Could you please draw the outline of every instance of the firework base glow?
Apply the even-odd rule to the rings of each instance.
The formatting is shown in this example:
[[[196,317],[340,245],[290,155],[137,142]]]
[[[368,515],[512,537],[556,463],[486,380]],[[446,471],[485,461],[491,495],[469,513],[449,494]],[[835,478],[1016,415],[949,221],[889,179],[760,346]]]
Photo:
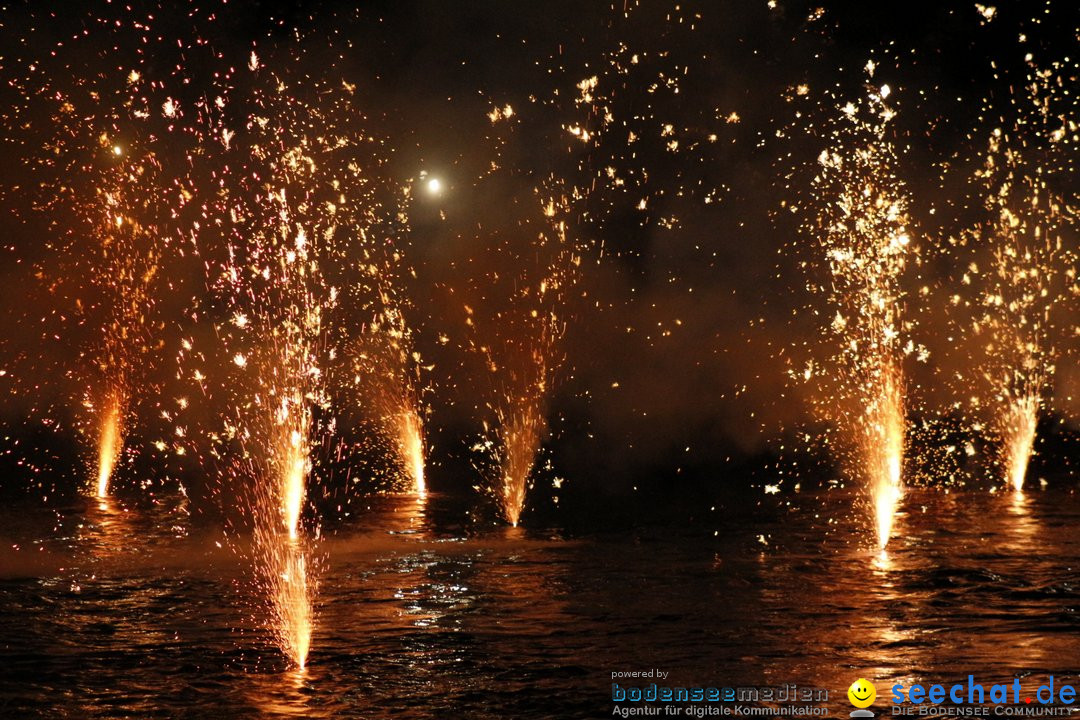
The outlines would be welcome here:
[[[1010,409],[1004,420],[1004,436],[1003,441],[1006,471],[1010,486],[1017,492],[1022,491],[1034,446],[1040,402],[1038,397],[1029,396],[1018,400]]]
[[[287,396],[276,413],[274,439],[270,466],[276,478],[276,487],[270,492],[257,492],[256,497],[255,558],[262,570],[261,584],[265,586],[270,604],[270,630],[277,638],[282,651],[301,670],[306,666],[313,628],[313,601],[315,585],[309,571],[307,541],[302,532],[302,515],[311,465],[308,437],[311,431],[310,412],[305,402],[294,393]]]
[[[902,482],[905,425],[903,397],[897,371],[891,369],[883,373],[884,381],[881,395],[868,412],[869,427],[866,442],[866,463],[871,479],[871,490],[878,544],[880,548],[885,548],[892,534],[895,516],[903,493]]]
[[[398,437],[399,449],[416,495],[424,496],[427,491],[425,476],[425,449],[424,444],[422,422],[418,414],[412,411],[405,411],[399,416]]]
[[[124,428],[123,423],[123,401],[119,393],[113,393],[102,410],[97,447],[97,467],[95,489],[96,498],[103,500],[108,497],[110,481],[123,449]]]
[[[501,489],[502,511],[507,522],[516,527],[519,522],[525,503],[529,480],[539,448],[542,428],[542,420],[537,413],[529,413],[528,408],[514,413],[500,435],[503,445],[500,471],[502,478]]]

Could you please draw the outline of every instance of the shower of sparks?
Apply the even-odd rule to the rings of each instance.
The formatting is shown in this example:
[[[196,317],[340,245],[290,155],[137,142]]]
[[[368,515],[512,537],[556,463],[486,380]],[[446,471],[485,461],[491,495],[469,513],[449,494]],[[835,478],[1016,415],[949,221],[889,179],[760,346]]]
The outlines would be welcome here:
[[[234,90],[200,103],[196,110],[207,126],[194,171],[216,179],[215,190],[190,236],[204,261],[213,303],[205,313],[195,309],[192,320],[213,323],[214,337],[184,340],[179,359],[204,396],[220,398],[229,408],[224,428],[205,431],[215,444],[205,461],[228,468],[218,495],[225,502],[237,492],[229,486],[238,483],[248,501],[241,510],[253,527],[252,559],[257,583],[265,591],[267,627],[287,657],[300,668],[306,666],[315,620],[316,575],[322,561],[315,544],[321,530],[303,519],[321,496],[312,496],[311,487],[321,465],[316,450],[325,447],[337,428],[332,410],[339,358],[360,326],[330,317],[346,308],[350,320],[366,316],[385,268],[374,259],[376,217],[382,210],[375,196],[379,160],[370,150],[375,141],[356,129],[358,115],[350,88],[321,83],[306,87],[272,71],[270,64],[253,52],[243,71],[228,80],[249,91]],[[363,365],[356,372],[369,373],[374,369]]]
[[[308,574],[308,555],[307,540],[302,534],[301,519],[307,482],[311,467],[308,439],[310,431],[310,410],[303,398],[294,395],[283,397],[273,422],[272,445],[269,449],[271,478],[259,478],[262,488],[257,496],[263,499],[255,509],[255,550],[270,600],[270,627],[284,653],[301,669],[305,668],[310,648],[314,621],[313,610],[315,586]]]
[[[125,153],[120,146],[110,146],[107,133],[97,138],[97,153],[113,153],[117,157],[103,167],[85,166],[77,170],[83,178],[96,182],[95,195],[88,203],[72,199],[73,210],[83,219],[86,236],[99,244],[80,252],[76,247],[70,261],[85,264],[86,283],[78,292],[91,296],[88,303],[77,302],[76,309],[91,327],[100,327],[82,349],[87,367],[82,373],[88,385],[85,404],[94,412],[87,425],[97,430],[96,496],[105,499],[127,435],[128,409],[139,393],[145,393],[150,369],[156,364],[163,343],[155,335],[159,325],[155,317],[155,292],[165,240],[158,236],[157,217],[163,210],[158,199],[139,191],[143,185],[159,181],[157,162],[153,152]],[[67,194],[59,193],[54,203],[67,202]],[[125,92],[138,92],[138,88],[130,87]]]
[[[105,501],[121,484],[123,462],[143,452],[190,458],[206,502],[217,502],[233,544],[250,560],[259,623],[293,665],[306,667],[316,625],[322,520],[379,479],[354,470],[365,454],[389,459],[388,484],[426,498],[430,438],[440,437],[425,327],[462,363],[443,377],[480,430],[476,461],[503,520],[516,527],[530,505],[570,369],[567,349],[586,345],[567,330],[586,327],[591,365],[618,367],[629,379],[592,367],[574,390],[620,424],[640,421],[629,447],[651,426],[684,421],[710,424],[754,393],[773,390],[754,362],[777,361],[770,311],[758,294],[765,232],[754,221],[756,163],[786,131],[773,132],[775,102],[797,108],[798,142],[827,138],[810,178],[792,188],[803,231],[796,256],[817,273],[809,287],[828,311],[804,313],[824,332],[795,340],[815,356],[791,376],[820,383],[818,408],[831,424],[823,442],[865,491],[877,544],[884,552],[916,461],[943,446],[906,357],[929,354],[909,336],[938,286],[906,294],[901,276],[932,258],[911,240],[908,191],[898,174],[900,148],[924,140],[893,133],[892,88],[876,80],[862,101],[843,104],[825,129],[802,110],[818,96],[813,72],[797,73],[777,98],[746,94],[714,48],[738,43],[716,43],[699,8],[646,6],[635,0],[571,42],[550,44],[537,87],[444,89],[457,108],[476,92],[490,108],[474,119],[489,146],[433,149],[422,131],[396,135],[403,105],[365,115],[363,103],[392,73],[364,66],[351,84],[357,36],[335,25],[326,43],[279,24],[256,50],[219,35],[230,3],[187,5],[181,14],[120,4],[87,12],[65,30],[52,10],[28,11],[26,33],[0,60],[12,108],[0,108],[5,148],[25,149],[33,180],[18,189],[49,228],[41,259],[26,251],[44,308],[12,308],[29,331],[16,360],[12,394],[31,388],[46,400],[28,403],[50,431],[64,432],[71,419],[84,443],[77,487]],[[967,312],[953,341],[966,363],[962,381],[999,447],[998,471],[1015,491],[1023,490],[1043,417],[1056,410],[1053,386],[1064,333],[1079,336],[1064,303],[1080,295],[1076,280],[1074,161],[1078,138],[1074,62],[1037,68],[1029,57],[1024,110],[1014,125],[1000,108],[983,107],[989,138],[968,134],[983,221],[957,235],[938,261],[966,261],[953,302]],[[460,338],[439,323],[451,321],[409,294],[441,273],[466,326]],[[756,49],[737,76],[771,78],[782,66]],[[391,180],[396,152],[412,167],[435,166],[441,175]],[[733,435],[777,430],[757,407]],[[693,379],[667,393],[666,381],[690,366],[680,350],[709,346],[691,359]],[[813,9],[799,38],[829,35],[823,9]],[[619,313],[619,323],[578,323],[580,306]],[[944,452],[972,457],[984,425],[969,423],[967,441]],[[772,29],[790,24],[773,0],[757,8]],[[707,398],[687,395],[728,372],[737,379]],[[424,251],[413,256],[408,208],[417,208]],[[947,123],[945,99],[935,96],[928,138]],[[580,267],[586,252],[598,263],[598,282],[584,288]],[[624,352],[660,373],[639,375],[614,360]],[[1007,22],[995,8],[975,5],[981,24]],[[165,347],[177,347],[175,368],[159,363]],[[798,272],[794,304],[806,302]],[[383,138],[373,128],[379,121],[395,128]],[[47,497],[56,480],[35,480]]]
[[[311,469],[310,452],[308,445],[308,436],[310,432],[310,410],[300,398],[284,399],[277,420],[277,427],[282,437],[274,445],[275,463],[280,481],[281,509],[285,528],[291,541],[295,542],[299,538],[300,520],[306,489],[306,482]]]
[[[492,317],[495,336],[490,344],[480,343],[476,336],[488,327],[488,323],[476,319],[474,307],[466,305],[467,323],[474,335],[470,348],[481,357],[490,380],[493,396],[485,405],[492,418],[484,422],[484,436],[473,449],[488,456],[490,482],[488,490],[497,500],[503,518],[513,526],[518,526],[533,480],[533,473],[539,451],[548,431],[547,415],[550,391],[563,362],[561,343],[566,324],[560,315],[565,311],[566,294],[576,282],[580,260],[567,240],[564,221],[555,220],[557,206],[552,202],[544,207],[544,221],[551,229],[537,235],[529,254],[548,258],[547,266],[538,268],[544,275],[530,284],[527,272],[517,279],[511,306]]]
[[[397,276],[402,258],[395,253],[384,267],[371,266],[371,283],[384,286],[378,294],[376,318],[366,329],[353,360],[353,381],[359,400],[376,425],[379,436],[389,445],[399,470],[407,478],[409,489],[421,496],[426,494],[425,464],[427,451],[424,424],[425,411],[422,402],[421,357],[413,348],[413,334],[406,321],[404,303],[388,280]]]
[[[118,190],[102,193],[100,205],[105,215],[99,262],[94,263],[91,278],[101,292],[101,312],[105,318],[104,331],[86,351],[97,366],[91,376],[105,388],[103,401],[86,403],[101,412],[94,422],[98,430],[96,496],[102,499],[107,496],[111,477],[123,450],[130,396],[146,382],[145,363],[151,360],[151,336],[153,329],[147,310],[153,307],[151,287],[157,274],[160,256],[153,233],[125,213],[136,209],[126,205],[122,198],[133,193],[137,184],[145,179],[144,167],[132,170],[119,169],[112,179],[128,189],[125,194]],[[91,389],[86,392],[91,399],[98,390]]]
[[[377,444],[377,455],[392,457],[395,468],[390,472],[397,477],[385,478],[389,487],[401,490],[403,478],[408,489],[424,498],[428,489],[425,468],[428,448],[425,427],[428,409],[423,399],[430,389],[424,382],[424,377],[434,366],[424,365],[416,344],[416,331],[409,321],[416,309],[405,292],[408,282],[418,276],[402,249],[404,238],[401,229],[408,229],[407,207],[412,197],[412,182],[399,187],[389,187],[390,195],[383,201],[394,218],[395,229],[380,227],[373,231],[384,233],[381,242],[370,242],[367,230],[361,233],[361,261],[356,265],[360,278],[353,283],[353,298],[359,305],[359,314],[372,319],[349,340],[345,354],[350,366],[352,393],[348,403],[359,405],[359,414],[373,430],[365,444],[370,451]],[[426,184],[429,192],[440,187],[436,179],[430,178]],[[424,171],[420,179],[428,178]]]
[[[514,527],[518,525],[525,503],[528,490],[531,485],[530,476],[546,430],[546,420],[544,416],[544,399],[545,383],[541,380],[526,383],[525,393],[515,398],[507,397],[510,407],[499,405],[495,409],[498,424],[496,458],[501,479],[496,490],[500,500],[504,519]],[[545,373],[545,365],[542,357],[536,357],[535,366],[537,374],[542,377]]]
[[[554,354],[557,328],[546,324],[537,330],[537,335],[515,346],[511,352],[521,354],[500,359],[508,366],[497,365],[492,359],[489,370],[501,378],[495,382],[499,395],[487,405],[494,417],[494,423],[484,422],[484,440],[473,449],[488,453],[492,464],[492,483],[489,489],[497,500],[503,518],[513,526],[518,526],[533,479],[532,475],[537,456],[547,431],[546,413],[550,363]]]
[[[867,423],[863,429],[863,456],[872,484],[871,489],[879,548],[884,548],[891,536],[894,518],[902,496],[902,479],[905,431],[904,426],[904,398],[899,371],[892,363],[888,363],[877,372],[881,385],[880,392],[871,398],[867,411]]]
[[[829,303],[834,353],[830,364],[839,393],[823,410],[836,421],[851,452],[844,461],[868,489],[878,545],[884,549],[892,533],[893,521],[902,496],[906,417],[902,359],[913,348],[904,344],[902,272],[914,251],[909,233],[907,192],[896,175],[897,157],[886,132],[895,113],[886,101],[892,91],[887,84],[872,89],[859,104],[846,103],[831,135],[832,145],[821,152],[811,190],[813,201],[802,230],[812,238],[829,276],[822,291]]]
[[[1066,78],[1076,73],[1076,67],[1057,64],[1047,70],[1036,68],[1029,58],[1025,92],[1008,98],[1018,118],[1012,129],[994,128],[990,133],[981,168],[974,176],[986,219],[962,235],[957,244],[973,254],[962,281],[980,291],[972,329],[984,344],[983,376],[989,386],[991,426],[999,446],[999,467],[1006,483],[1017,492],[1023,489],[1034,448],[1040,414],[1047,401],[1058,353],[1054,340],[1058,313],[1069,295],[1068,287],[1075,292],[1075,256],[1062,238],[1067,223],[1079,213],[1054,186],[1054,178],[1072,172],[1073,155],[1068,148],[1078,140],[1075,122],[1077,108]],[[1063,279],[1069,286],[1059,287]]]
[[[988,374],[995,401],[994,425],[1001,445],[1002,463],[1006,481],[1017,491],[1022,490],[1035,439],[1039,413],[1044,393],[1053,370],[1053,352],[1047,327],[1055,300],[1048,291],[1056,269],[1056,255],[1061,252],[1060,237],[1049,224],[1053,223],[1054,203],[1046,198],[1047,188],[1039,179],[1019,177],[1007,167],[998,172],[993,163],[1002,161],[999,132],[991,142],[985,174],[988,184],[997,185],[989,190],[988,203],[998,219],[986,229],[984,240],[993,248],[991,272],[987,280],[990,287],[983,300],[983,315],[976,329],[986,330],[990,366]]]
[[[1039,397],[1030,395],[1016,400],[1009,409],[1002,413],[1001,428],[1007,480],[1013,489],[1017,491],[1022,490],[1034,444],[1039,410]]]
[[[306,542],[301,533],[301,516],[311,464],[308,440],[311,425],[310,410],[304,400],[295,396],[282,398],[275,420],[270,465],[276,481],[270,493],[275,500],[264,502],[256,510],[255,544],[270,593],[272,623],[271,628],[284,652],[302,670],[305,666],[310,648],[313,625],[313,610],[314,584],[309,580]]]
[[[483,458],[484,489],[497,501],[504,521],[518,525],[533,487],[551,462],[536,466],[560,416],[552,401],[573,374],[566,328],[587,325],[582,315],[612,308],[583,283],[585,273],[611,259],[628,286],[625,309],[633,312],[622,337],[660,367],[678,355],[672,349],[686,340],[683,319],[633,293],[663,282],[667,299],[699,306],[695,275],[664,264],[674,255],[699,252],[700,269],[717,268],[722,254],[707,243],[690,250],[677,239],[684,214],[715,208],[732,189],[712,171],[729,165],[728,151],[742,142],[741,114],[709,94],[686,92],[687,86],[713,80],[693,59],[693,53],[672,52],[666,41],[634,41],[632,27],[641,29],[661,21],[698,43],[698,14],[681,6],[648,10],[633,2],[621,10],[628,34],[599,39],[581,66],[568,62],[562,49],[548,60],[556,87],[523,103],[493,96],[487,115],[499,159],[491,163],[490,177],[530,185],[533,197],[541,199],[542,221],[520,212],[508,238],[500,235],[496,249],[513,260],[500,262],[484,281],[506,285],[465,301],[468,330],[467,346],[486,366],[488,399],[478,403],[484,431],[474,448]],[[622,392],[617,377],[606,377],[603,391],[627,417],[653,418],[634,394]],[[514,164],[523,147],[533,147],[541,138],[564,151],[545,158],[544,172]],[[563,480],[552,477],[552,489],[558,491]]]

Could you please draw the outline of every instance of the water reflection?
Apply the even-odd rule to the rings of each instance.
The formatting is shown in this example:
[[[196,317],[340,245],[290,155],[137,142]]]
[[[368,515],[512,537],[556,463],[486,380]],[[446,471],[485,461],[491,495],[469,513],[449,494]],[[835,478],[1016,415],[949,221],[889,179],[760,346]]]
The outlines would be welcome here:
[[[342,707],[333,705],[327,706],[324,699],[322,705],[313,701],[313,697],[317,694],[316,683],[321,679],[317,671],[312,671],[310,667],[300,668],[294,666],[280,672],[264,672],[252,673],[241,679],[246,689],[244,695],[249,704],[256,709],[261,717],[272,718],[332,718]]]
[[[78,526],[75,541],[78,550],[87,553],[96,561],[107,560],[133,551],[137,545],[137,540],[132,533],[138,521],[138,512],[131,510],[118,501],[107,498],[93,500],[89,506],[83,520]]]
[[[754,632],[752,638],[774,657],[772,675],[805,678],[840,691],[859,675],[876,678],[880,685],[966,678],[967,673],[977,671],[990,681],[1010,682],[1015,675],[1024,673],[1023,687],[1038,687],[1068,657],[1080,650],[1075,634],[1077,623],[1073,608],[1080,597],[1069,568],[1078,554],[1077,538],[1051,520],[1056,511],[1075,517],[1076,508],[1063,509],[1037,494],[983,494],[913,489],[907,494],[908,519],[886,553],[868,552],[854,539],[860,529],[853,526],[849,537],[842,531],[820,541],[829,553],[803,556],[796,552],[773,554],[764,561],[772,572],[765,576],[760,595],[764,610],[756,616],[775,624],[775,633]]]
[[[96,561],[109,561],[144,552],[148,545],[157,549],[178,544],[189,536],[190,522],[187,496],[181,492],[132,502],[113,497],[96,498],[89,501],[84,508],[74,507],[60,511],[60,516],[68,518],[58,523],[58,527],[73,523],[75,530],[71,537],[69,550],[77,556],[87,556]]]
[[[1039,540],[1038,536],[1039,524],[1032,514],[1032,500],[1022,488],[1007,493],[1008,500],[1009,528],[1006,539],[1007,544],[1006,548],[1013,553],[1022,554],[1037,553]]]
[[[886,554],[865,546],[865,518],[849,512],[849,497],[808,497],[775,517],[726,517],[716,538],[673,528],[628,531],[570,541],[522,529],[469,527],[460,505],[436,495],[376,497],[352,525],[339,527],[323,544],[329,559],[309,665],[303,673],[288,669],[241,591],[244,568],[207,538],[164,531],[175,519],[165,505],[88,507],[34,531],[16,523],[0,525],[27,538],[63,537],[67,553],[60,574],[41,565],[0,584],[0,666],[0,700],[17,717],[56,717],[59,704],[81,716],[183,716],[233,719],[278,717],[580,717],[611,713],[605,698],[612,669],[662,668],[675,684],[784,684],[824,687],[837,699],[856,676],[875,680],[880,690],[896,682],[954,681],[974,672],[983,682],[1007,681],[1020,672],[1025,691],[1072,672],[1068,666],[1080,653],[1076,567],[1080,559],[1080,539],[1074,531],[1080,512],[1063,493],[965,493],[911,488],[905,495],[905,513]]]

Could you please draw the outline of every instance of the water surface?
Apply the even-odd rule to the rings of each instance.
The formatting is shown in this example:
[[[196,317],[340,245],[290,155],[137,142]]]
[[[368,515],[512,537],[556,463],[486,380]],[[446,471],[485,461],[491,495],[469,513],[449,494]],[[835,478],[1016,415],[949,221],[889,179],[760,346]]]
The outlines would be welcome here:
[[[655,668],[668,672],[672,685],[731,686],[793,683],[828,688],[838,700],[827,704],[833,717],[849,712],[843,693],[861,675],[879,684],[964,681],[971,672],[986,684],[1019,676],[1027,693],[1053,674],[1058,683],[1080,684],[1080,497],[1062,488],[1024,494],[915,490],[907,494],[887,556],[865,545],[870,525],[843,493],[792,495],[765,512],[716,514],[715,527],[672,525],[573,536],[556,529],[480,527],[462,521],[458,500],[383,496],[323,538],[317,625],[308,669],[290,670],[262,627],[258,591],[247,582],[242,540],[231,547],[220,531],[194,524],[177,501],[134,507],[45,509],[29,504],[0,513],[0,717],[25,718],[555,718],[611,717],[611,672]]]

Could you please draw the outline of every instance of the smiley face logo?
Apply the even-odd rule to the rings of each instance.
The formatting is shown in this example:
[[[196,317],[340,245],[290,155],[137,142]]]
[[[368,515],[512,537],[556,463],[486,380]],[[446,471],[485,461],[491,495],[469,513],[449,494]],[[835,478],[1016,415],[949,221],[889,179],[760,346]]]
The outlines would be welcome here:
[[[875,686],[864,678],[859,678],[848,688],[848,698],[852,705],[858,708],[867,708],[876,700],[876,690]]]

